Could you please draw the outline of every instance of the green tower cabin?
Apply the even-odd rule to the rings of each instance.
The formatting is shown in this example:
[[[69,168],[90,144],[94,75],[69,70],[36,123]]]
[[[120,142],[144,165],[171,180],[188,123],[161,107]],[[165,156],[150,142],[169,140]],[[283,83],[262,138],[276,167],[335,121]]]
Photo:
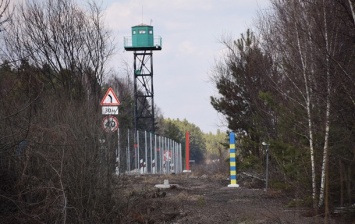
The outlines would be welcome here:
[[[146,50],[161,50],[162,48],[162,40],[160,36],[154,36],[153,26],[142,24],[134,26],[131,29],[131,37],[124,37],[124,46],[125,50],[129,51]]]
[[[135,130],[142,130],[154,133],[155,131],[154,97],[153,78],[153,51],[162,50],[162,38],[159,36],[154,36],[153,26],[144,24],[142,24],[131,27],[131,36],[127,37],[124,37],[124,47],[126,51],[133,51],[134,55],[133,69],[134,85],[134,126]]]

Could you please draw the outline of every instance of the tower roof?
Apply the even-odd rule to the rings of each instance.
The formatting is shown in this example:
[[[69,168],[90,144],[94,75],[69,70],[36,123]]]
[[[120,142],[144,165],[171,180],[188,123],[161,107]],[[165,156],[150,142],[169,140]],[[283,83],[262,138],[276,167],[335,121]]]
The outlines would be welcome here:
[[[153,26],[149,25],[141,23],[142,24],[139,24],[132,27],[151,27]]]

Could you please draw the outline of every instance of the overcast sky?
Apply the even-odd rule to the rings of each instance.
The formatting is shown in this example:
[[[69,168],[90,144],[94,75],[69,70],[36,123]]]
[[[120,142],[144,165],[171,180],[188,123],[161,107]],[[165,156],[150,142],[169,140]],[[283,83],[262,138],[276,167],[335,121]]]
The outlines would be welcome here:
[[[143,23],[153,25],[155,36],[162,36],[162,51],[153,51],[154,81],[154,97],[155,103],[161,110],[165,118],[180,119],[185,119],[201,128],[202,131],[216,133],[216,129],[227,130],[222,117],[214,110],[210,103],[210,96],[216,94],[216,90],[210,81],[210,77],[215,61],[221,53],[224,46],[218,42],[222,36],[232,36],[235,40],[248,28],[252,27],[257,15],[257,10],[266,8],[269,0],[135,0],[105,0],[103,5],[105,10],[105,20],[109,28],[113,31],[118,47],[117,54],[114,58],[114,69],[119,70],[123,60],[128,61],[133,66],[133,52],[124,51],[123,42],[123,36],[130,36],[130,27]]]
[[[114,36],[117,47],[116,53],[110,64],[116,71],[122,70],[123,61],[127,61],[133,68],[133,52],[124,51],[123,38],[131,35],[131,27],[142,23],[154,25],[154,34],[162,37],[162,50],[153,52],[154,80],[154,100],[165,118],[180,119],[185,119],[199,127],[204,132],[216,133],[216,129],[227,130],[226,125],[223,121],[223,117],[214,110],[210,103],[210,96],[216,95],[217,91],[209,80],[216,60],[222,55],[223,46],[219,41],[224,36],[230,36],[236,39],[248,28],[252,28],[257,15],[257,10],[266,9],[270,1],[266,0],[97,0],[102,1],[104,10],[106,24]],[[11,3],[24,1],[22,0],[10,0]],[[87,0],[76,0],[81,3]]]

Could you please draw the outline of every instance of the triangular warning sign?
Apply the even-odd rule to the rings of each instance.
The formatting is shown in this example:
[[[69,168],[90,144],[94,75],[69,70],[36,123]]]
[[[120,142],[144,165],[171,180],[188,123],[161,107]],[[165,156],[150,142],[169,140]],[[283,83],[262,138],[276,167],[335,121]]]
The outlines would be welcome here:
[[[116,106],[120,105],[120,102],[117,97],[112,88],[110,87],[107,91],[105,95],[101,101],[100,105],[105,106]]]

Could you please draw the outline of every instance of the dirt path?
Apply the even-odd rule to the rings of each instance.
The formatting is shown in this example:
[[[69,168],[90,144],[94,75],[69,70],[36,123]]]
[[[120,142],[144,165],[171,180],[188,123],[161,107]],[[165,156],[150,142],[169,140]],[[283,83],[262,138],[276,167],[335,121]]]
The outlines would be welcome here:
[[[270,190],[266,192],[262,189],[252,189],[243,187],[233,188],[228,188],[229,181],[224,178],[208,177],[205,175],[201,177],[196,177],[192,175],[170,175],[168,176],[150,176],[130,177],[127,185],[127,189],[131,197],[130,211],[126,221],[128,223],[199,223],[203,224],[214,223],[295,223],[309,224],[314,223],[323,223],[323,217],[306,217],[307,211],[303,209],[291,209],[286,206],[290,199],[288,199],[280,193]],[[164,180],[169,180],[172,188],[159,190],[153,186],[157,184],[163,184]],[[339,223],[332,220],[330,223]]]

